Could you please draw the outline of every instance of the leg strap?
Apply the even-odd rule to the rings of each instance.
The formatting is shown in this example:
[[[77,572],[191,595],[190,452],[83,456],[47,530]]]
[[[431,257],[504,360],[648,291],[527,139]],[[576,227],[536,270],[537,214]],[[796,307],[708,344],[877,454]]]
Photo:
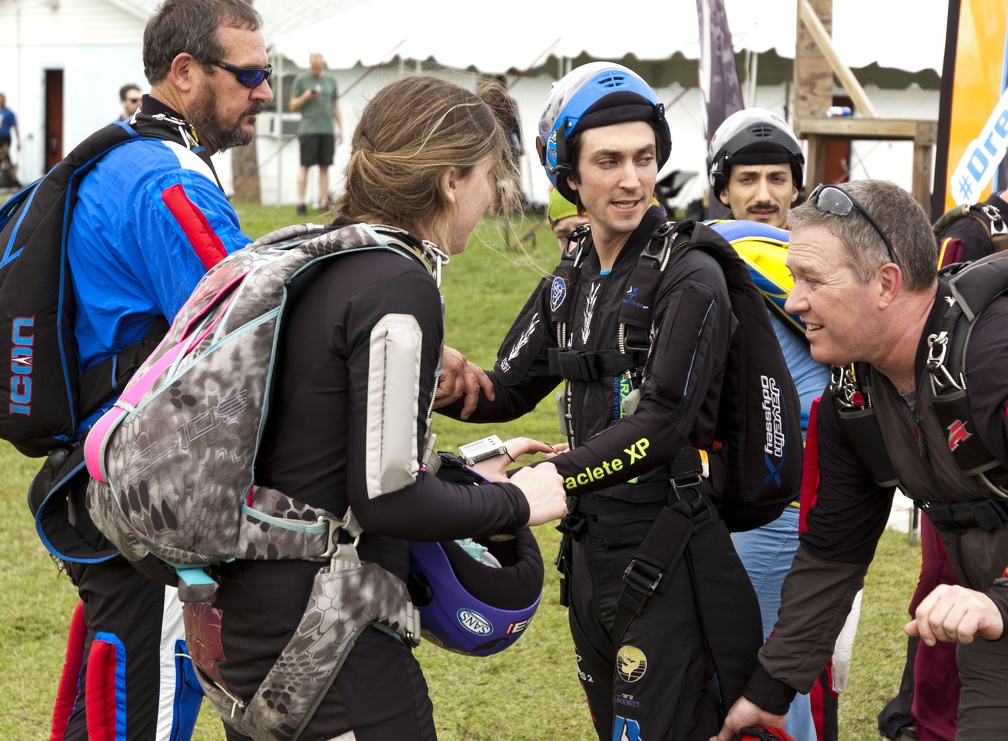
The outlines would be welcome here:
[[[661,510],[641,544],[637,554],[627,567],[623,578],[624,586],[617,603],[611,634],[613,648],[618,648],[631,621],[642,612],[649,599],[659,587],[663,576],[672,570],[684,553],[693,530],[693,525],[688,515],[689,509],[683,502],[677,502]]]

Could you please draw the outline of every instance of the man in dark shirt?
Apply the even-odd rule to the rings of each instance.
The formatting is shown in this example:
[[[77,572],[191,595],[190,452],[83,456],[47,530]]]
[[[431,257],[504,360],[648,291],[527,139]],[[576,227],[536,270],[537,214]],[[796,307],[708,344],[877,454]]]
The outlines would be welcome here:
[[[701,741],[716,732],[723,692],[730,705],[735,681],[741,689],[762,639],[756,597],[720,520],[706,520],[716,534],[706,556],[725,576],[724,593],[733,594],[732,632],[742,638],[737,672],[713,664],[709,625],[702,625],[695,582],[685,557],[661,575],[660,586],[615,640],[613,634],[625,573],[633,571],[642,541],[671,499],[672,464],[684,445],[712,451],[722,396],[727,356],[738,322],[733,312],[724,273],[715,258],[701,249],[687,249],[670,262],[658,280],[650,321],[652,344],[643,367],[602,368],[594,378],[555,367],[550,357],[627,358],[621,339],[621,307],[636,296],[635,270],[643,249],[667,217],[651,200],[659,167],[668,159],[672,141],[659,97],[636,73],[613,63],[593,63],[575,69],[553,86],[539,124],[539,156],[554,187],[588,216],[590,228],[572,247],[583,254],[579,275],[568,284],[559,274],[542,282],[527,302],[502,344],[491,377],[493,393],[481,397],[469,420],[483,422],[514,418],[529,412],[566,377],[562,416],[571,449],[551,459],[563,477],[573,507],[562,561],[569,590],[569,619],[576,649],[577,670],[599,739],[644,738]],[[709,475],[700,483],[706,514],[722,493],[723,460],[711,454]],[[570,305],[562,330],[557,330],[553,311]],[[459,405],[446,411],[462,416]]]
[[[842,366],[858,361],[868,363],[867,378],[886,453],[902,490],[917,501],[941,505],[960,513],[955,521],[933,521],[961,585],[940,585],[922,601],[904,631],[931,646],[937,641],[956,642],[962,689],[956,737],[959,741],[1001,738],[1008,704],[1008,643],[1002,639],[1008,606],[1008,584],[1002,574],[1008,562],[1008,530],[967,524],[964,513],[999,502],[979,478],[963,474],[953,456],[949,430],[938,420],[925,363],[949,293],[948,284],[936,278],[937,246],[927,215],[906,191],[885,181],[860,181],[838,186],[822,186],[788,216],[791,233],[787,264],[796,281],[785,306],[805,323],[813,357],[821,363]],[[731,741],[742,727],[758,723],[784,728],[784,714],[796,691],[808,691],[830,653],[888,520],[894,486],[877,483],[870,470],[871,462],[859,456],[838,414],[847,397],[841,384],[823,394],[818,420],[821,477],[818,498],[782,592],[782,603],[775,631],[759,653],[759,664],[743,695],[728,715],[717,741]],[[1008,390],[1003,369],[1008,361],[1008,296],[996,298],[974,324],[965,362],[972,419],[962,434],[975,435],[1002,465],[1008,464],[1008,428],[1003,407]]]

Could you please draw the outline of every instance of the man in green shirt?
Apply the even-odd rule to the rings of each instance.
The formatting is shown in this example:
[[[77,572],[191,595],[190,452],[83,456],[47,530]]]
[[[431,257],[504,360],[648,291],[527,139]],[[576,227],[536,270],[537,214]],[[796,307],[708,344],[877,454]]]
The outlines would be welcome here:
[[[297,214],[302,215],[306,214],[305,197],[308,171],[311,166],[319,166],[319,191],[320,207],[325,211],[329,206],[329,168],[333,163],[335,145],[343,141],[342,118],[338,101],[339,96],[337,83],[332,76],[323,74],[326,64],[321,54],[312,53],[309,58],[309,71],[298,75],[293,82],[290,103],[290,110],[302,113],[298,130],[301,164],[298,177],[298,195]]]

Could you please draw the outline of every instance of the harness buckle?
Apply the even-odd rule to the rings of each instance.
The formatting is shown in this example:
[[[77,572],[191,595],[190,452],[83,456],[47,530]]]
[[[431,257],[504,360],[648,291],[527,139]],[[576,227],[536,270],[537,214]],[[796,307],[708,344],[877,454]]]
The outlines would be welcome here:
[[[982,204],[981,209],[990,222],[990,233],[992,237],[1004,234],[1008,234],[1008,229],[1000,211],[996,208],[989,204]]]
[[[855,403],[854,398],[857,391],[857,387],[853,377],[853,368],[849,366],[830,366],[830,375],[829,388],[833,393],[835,398],[839,405],[845,409],[853,409],[864,404]]]
[[[945,367],[945,360],[947,355],[949,335],[944,329],[937,334],[928,336],[928,355],[926,367],[936,392],[944,392],[952,388],[962,391],[962,387]]]
[[[404,627],[404,632],[403,639],[411,648],[415,648],[419,646],[421,642],[421,619],[420,612],[410,600],[406,605],[406,619],[407,623]]]
[[[683,475],[672,478],[671,483],[676,495],[676,499],[682,499],[679,492],[690,489],[696,490],[700,490],[703,480],[701,473],[688,473]]]
[[[326,548],[320,557],[324,559],[328,558],[330,562],[330,569],[336,569],[336,561],[360,561],[356,557],[356,549],[360,540],[360,534],[354,537],[351,544],[342,544],[338,542],[340,532],[344,530],[347,521],[334,517],[319,516],[315,522],[327,524],[326,543]]]
[[[654,593],[663,576],[664,572],[659,568],[635,557],[628,565],[624,573],[623,578],[626,583],[650,595]]]

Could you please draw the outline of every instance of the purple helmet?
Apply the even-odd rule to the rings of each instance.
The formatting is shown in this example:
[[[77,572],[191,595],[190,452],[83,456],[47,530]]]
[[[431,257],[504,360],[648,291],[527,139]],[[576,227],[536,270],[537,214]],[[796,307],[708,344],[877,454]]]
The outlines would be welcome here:
[[[502,540],[486,538],[477,539],[502,566],[497,567],[476,560],[454,541],[438,543],[410,542],[409,590],[414,604],[420,609],[422,634],[424,638],[445,649],[473,656],[487,656],[503,650],[517,641],[526,629],[540,602],[544,576],[543,564],[538,543],[529,528],[518,528],[512,537]]]

